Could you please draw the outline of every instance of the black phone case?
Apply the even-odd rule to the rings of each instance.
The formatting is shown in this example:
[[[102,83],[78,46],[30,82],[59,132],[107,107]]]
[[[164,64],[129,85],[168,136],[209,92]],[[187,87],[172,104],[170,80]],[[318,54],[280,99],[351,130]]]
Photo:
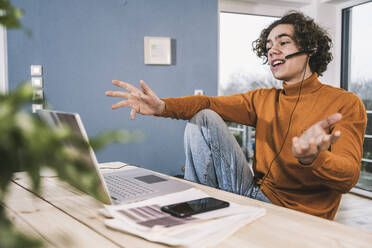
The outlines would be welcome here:
[[[199,209],[198,210],[186,213],[181,213],[173,210],[172,208],[178,205],[188,203],[193,201],[182,202],[161,207],[161,210],[172,215],[173,216],[180,218],[183,218],[188,217],[193,215],[202,213],[227,207],[229,206],[229,203],[225,201],[220,200],[215,198],[209,197],[206,198],[198,199],[197,200],[209,199],[208,198],[214,199],[220,204],[216,205],[213,205],[208,207],[204,207]]]

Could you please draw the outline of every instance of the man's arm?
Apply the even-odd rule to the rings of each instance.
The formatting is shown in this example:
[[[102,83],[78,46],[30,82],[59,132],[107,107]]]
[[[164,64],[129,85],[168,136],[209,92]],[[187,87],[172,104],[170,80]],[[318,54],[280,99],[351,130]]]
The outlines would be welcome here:
[[[363,147],[364,135],[366,124],[366,113],[363,103],[356,97],[352,99],[348,99],[347,105],[340,110],[342,114],[335,114],[330,116],[325,120],[320,121],[312,126],[299,137],[293,137],[292,152],[303,167],[311,167],[314,174],[328,187],[343,192],[349,191],[357,182],[359,177]],[[327,129],[332,131],[330,134],[325,133]]]
[[[157,116],[188,120],[192,118],[196,113],[203,109],[210,109],[220,114],[223,119],[228,121],[232,121],[247,125],[254,125],[256,121],[256,115],[254,105],[254,97],[260,98],[264,94],[265,90],[259,90],[253,91],[243,94],[238,94],[230,96],[220,96],[216,97],[200,96],[190,96],[159,99],[157,96],[146,83],[141,80],[141,90],[128,83],[125,83],[117,80],[113,80],[112,83],[126,90],[127,91],[106,91],[107,96],[123,98],[124,100],[112,105],[112,109],[117,109],[123,107],[131,107],[131,119],[134,119],[137,113],[148,115],[153,115]]]
[[[165,103],[165,111],[159,116],[187,120],[191,119],[197,112],[203,109],[211,109],[220,115],[225,121],[231,121],[250,126],[255,126],[257,118],[255,103],[255,99],[261,99],[267,97],[269,89],[261,89],[255,90],[246,93],[227,96],[219,96],[215,97],[203,96],[190,96],[171,98],[166,98],[162,99]]]

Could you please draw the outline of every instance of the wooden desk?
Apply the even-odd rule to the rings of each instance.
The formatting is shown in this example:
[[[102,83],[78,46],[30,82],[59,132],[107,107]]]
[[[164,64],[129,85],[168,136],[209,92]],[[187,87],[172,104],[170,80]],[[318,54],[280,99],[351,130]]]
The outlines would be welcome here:
[[[42,180],[43,190],[42,195],[35,195],[32,191],[27,179],[23,173],[18,173],[10,186],[8,195],[4,204],[8,214],[18,228],[44,240],[48,247],[103,247],[107,248],[116,247],[167,247],[161,244],[152,243],[137,237],[107,228],[103,222],[105,218],[98,213],[102,205],[91,197],[78,191],[65,183],[61,182],[54,176],[44,176]],[[263,207],[267,210],[266,215],[258,220],[244,227],[217,246],[220,247],[306,247],[326,248],[339,247],[372,247],[372,233],[343,225],[330,221],[291,210],[254,200],[227,192],[200,185],[193,184],[210,195],[241,204]]]

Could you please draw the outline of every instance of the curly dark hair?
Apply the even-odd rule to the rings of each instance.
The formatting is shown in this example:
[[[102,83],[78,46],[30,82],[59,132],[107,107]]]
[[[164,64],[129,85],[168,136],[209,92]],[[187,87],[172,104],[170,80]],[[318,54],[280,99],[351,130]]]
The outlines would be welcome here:
[[[302,50],[316,50],[310,57],[309,64],[312,72],[317,72],[320,77],[325,70],[326,70],[329,63],[333,58],[330,49],[332,45],[332,41],[328,34],[325,30],[315,23],[313,19],[304,15],[303,13],[295,11],[291,11],[280,19],[274,22],[267,28],[262,31],[259,38],[252,43],[253,49],[257,56],[263,59],[265,64],[268,62],[266,44],[267,39],[272,29],[281,24],[292,24],[294,27],[294,34],[293,39],[297,46]]]

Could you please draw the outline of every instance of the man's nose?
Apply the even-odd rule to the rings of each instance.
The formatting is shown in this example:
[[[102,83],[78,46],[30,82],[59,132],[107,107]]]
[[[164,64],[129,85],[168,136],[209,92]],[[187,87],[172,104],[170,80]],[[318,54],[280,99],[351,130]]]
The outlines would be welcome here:
[[[280,53],[281,52],[278,48],[278,47],[274,45],[269,51],[269,56],[273,56],[275,53],[275,55]]]

